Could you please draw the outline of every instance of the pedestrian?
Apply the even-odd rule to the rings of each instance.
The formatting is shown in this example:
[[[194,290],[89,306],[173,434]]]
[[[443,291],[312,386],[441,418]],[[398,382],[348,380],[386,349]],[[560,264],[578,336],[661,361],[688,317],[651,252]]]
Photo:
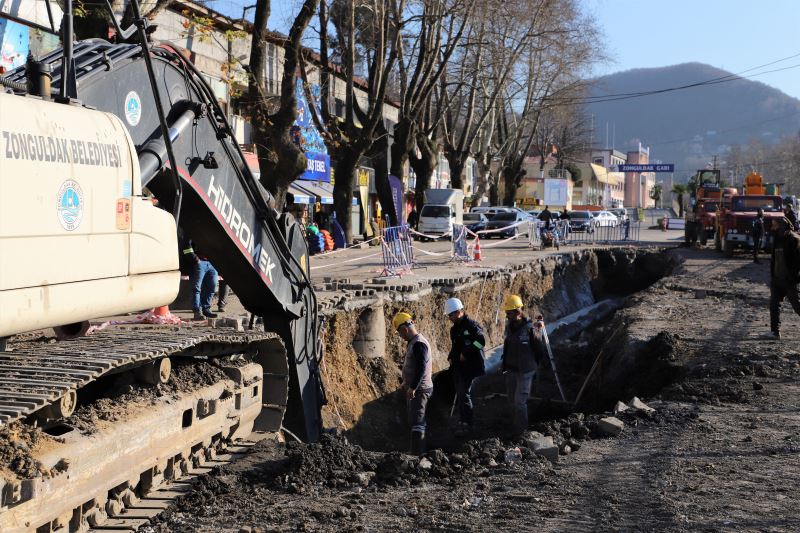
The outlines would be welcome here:
[[[545,228],[549,230],[553,216],[551,211],[549,210],[549,206],[546,205],[544,210],[539,214],[538,219],[545,223]]]
[[[445,314],[453,325],[450,330],[451,348],[448,358],[456,390],[455,404],[459,413],[459,424],[456,435],[463,434],[472,429],[473,423],[473,404],[471,394],[474,379],[485,374],[484,347],[486,342],[483,330],[479,324],[465,313],[463,304],[459,298],[450,298],[445,303]]]
[[[796,232],[799,229],[797,216],[794,210],[792,205],[787,203],[784,209],[784,215],[792,225],[792,226]]]
[[[218,314],[211,312],[211,306],[213,297],[216,290],[218,274],[216,270],[209,260],[203,255],[195,250],[191,240],[186,240],[182,250],[184,257],[188,257],[191,265],[190,276],[190,285],[193,291],[192,306],[194,314],[194,320],[203,320],[207,318],[216,318]]]
[[[800,300],[798,296],[798,287],[800,267],[800,235],[794,232],[794,227],[786,217],[778,219],[773,219],[771,225],[773,244],[770,266],[770,322],[771,332],[761,337],[772,339],[780,339],[780,303],[787,298],[795,312],[800,316]]]
[[[758,208],[757,211],[756,218],[753,220],[751,234],[753,242],[753,259],[755,263],[760,263],[758,257],[758,253],[762,245],[765,230],[764,221],[764,212],[762,208]]]
[[[568,240],[570,231],[570,223],[571,217],[566,207],[565,207],[564,211],[560,214],[559,220],[562,227],[563,236],[563,240],[566,242]]]
[[[407,218],[407,225],[411,228],[416,230],[417,226],[418,218],[418,213],[415,206],[413,206],[412,209]]]
[[[527,400],[530,393],[531,386],[540,362],[546,356],[546,349],[541,331],[533,326],[533,322],[524,314],[522,301],[519,295],[508,295],[505,300],[503,306],[507,319],[502,359],[502,370],[506,378],[507,397],[511,407],[512,431],[515,436],[519,435],[527,428],[528,422]]]
[[[406,396],[408,421],[411,428],[411,454],[422,455],[426,450],[425,434],[426,430],[426,414],[427,404],[433,392],[431,348],[428,341],[422,334],[418,332],[412,316],[405,312],[397,312],[392,321],[393,326],[400,336],[408,343],[404,359],[402,374],[402,388]]]

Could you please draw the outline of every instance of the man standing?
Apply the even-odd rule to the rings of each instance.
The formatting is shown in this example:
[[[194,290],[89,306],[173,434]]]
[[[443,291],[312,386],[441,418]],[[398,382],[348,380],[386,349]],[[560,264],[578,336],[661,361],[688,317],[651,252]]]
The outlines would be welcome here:
[[[193,292],[193,297],[192,301],[194,316],[194,320],[203,320],[207,318],[216,318],[218,314],[211,312],[211,306],[213,297],[216,290],[218,275],[217,271],[206,257],[195,252],[191,239],[183,247],[182,251],[184,256],[190,258],[191,267],[190,274],[190,282]]]
[[[471,395],[471,390],[474,378],[485,374],[485,366],[483,349],[486,341],[481,326],[475,321],[466,315],[463,304],[458,298],[449,298],[445,304],[445,313],[453,325],[450,330],[451,348],[448,358],[456,389],[456,405],[459,411],[459,426],[455,433],[463,434],[471,429],[473,424],[473,405]]]
[[[798,296],[798,286],[800,266],[800,235],[794,233],[792,224],[785,218],[780,219],[773,219],[771,228],[773,233],[773,247],[770,266],[770,320],[771,332],[762,336],[771,339],[780,339],[780,305],[784,298],[788,299],[796,313],[800,316],[800,300]]]
[[[418,218],[418,213],[415,206],[412,206],[412,209],[407,218],[407,225],[411,228],[416,230],[417,226]]]
[[[760,263],[758,256],[759,249],[761,248],[765,230],[764,223],[764,212],[762,208],[758,208],[756,217],[753,222],[751,235],[753,240],[753,258],[755,263]]]
[[[508,295],[505,300],[503,306],[507,319],[502,360],[502,369],[506,377],[507,396],[510,403],[512,415],[512,428],[514,435],[519,435],[527,428],[528,422],[527,402],[533,380],[540,361],[546,356],[546,350],[541,332],[533,326],[532,321],[524,315],[522,299],[517,295]]]
[[[791,204],[788,202],[784,208],[784,214],[791,224],[795,231],[799,229],[797,216]]]
[[[392,321],[393,326],[401,337],[408,343],[405,355],[402,373],[402,387],[406,395],[408,420],[411,427],[411,454],[422,455],[426,450],[425,442],[426,420],[426,408],[433,391],[432,372],[432,363],[430,345],[427,339],[417,331],[412,316],[405,312],[397,312]]]
[[[549,210],[549,206],[545,206],[545,209],[539,214],[538,218],[545,223],[545,228],[548,229],[550,228],[552,219],[553,217],[551,211]]]

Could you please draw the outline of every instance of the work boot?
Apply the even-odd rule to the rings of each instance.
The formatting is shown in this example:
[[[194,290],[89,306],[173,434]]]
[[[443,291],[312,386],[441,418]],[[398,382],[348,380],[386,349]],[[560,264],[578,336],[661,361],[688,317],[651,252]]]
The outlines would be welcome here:
[[[194,320],[200,321],[198,320],[205,320],[206,317],[203,314],[200,310],[195,310],[194,313]]]
[[[208,309],[203,309],[202,313],[205,317],[210,318],[216,318],[218,315],[210,310],[210,308]]]
[[[767,340],[779,340],[781,339],[781,335],[779,331],[771,331],[769,332],[761,333],[760,338]]]
[[[426,452],[425,433],[417,431],[411,431],[411,454],[414,455],[421,456]]]
[[[219,313],[224,313],[225,311],[225,307],[223,306],[218,306],[217,311]]]

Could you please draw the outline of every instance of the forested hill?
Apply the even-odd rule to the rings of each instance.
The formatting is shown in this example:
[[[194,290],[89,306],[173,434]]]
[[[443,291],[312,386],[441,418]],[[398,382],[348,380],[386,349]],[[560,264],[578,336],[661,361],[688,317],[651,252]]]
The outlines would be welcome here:
[[[651,147],[651,160],[676,163],[676,181],[705,166],[715,154],[723,156],[730,145],[748,143],[753,139],[770,144],[789,134],[800,132],[800,101],[772,87],[750,79],[739,78],[732,81],[711,84],[649,96],[602,102],[593,101],[588,107],[588,113],[593,116],[595,147],[606,146],[606,124],[608,124],[608,145],[615,137],[614,148],[623,151],[636,149],[639,141]],[[598,78],[590,93],[592,97],[643,92],[688,85],[731,76],[729,72],[702,63],[688,63],[659,68],[633,69]]]

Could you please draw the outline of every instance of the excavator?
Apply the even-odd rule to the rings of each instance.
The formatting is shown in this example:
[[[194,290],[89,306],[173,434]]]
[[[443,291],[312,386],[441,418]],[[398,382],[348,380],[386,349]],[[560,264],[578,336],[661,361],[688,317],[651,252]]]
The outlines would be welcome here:
[[[153,490],[212,457],[223,444],[256,431],[275,432],[285,428],[300,439],[315,442],[322,430],[321,410],[326,401],[321,376],[320,316],[310,279],[304,231],[252,175],[223,112],[207,83],[189,60],[170,45],[151,43],[137,0],[132,0],[134,25],[123,29],[106,1],[120,44],[99,40],[73,41],[71,0],[66,0],[62,25],[62,47],[0,77],[0,277],[0,340],[51,327],[74,338],[58,343],[25,343],[11,351],[0,351],[0,429],[16,434],[33,427],[55,437],[51,447],[37,454],[38,475],[10,475],[0,466],[0,531],[86,531],[120,515]],[[213,262],[252,317],[246,330],[191,326],[108,328],[83,337],[88,321],[168,305],[176,298],[180,282],[178,228]],[[175,361],[218,362],[227,378],[131,416],[122,423],[99,425],[90,436],[71,428],[69,418],[96,384],[130,374],[143,383],[168,384]]]

